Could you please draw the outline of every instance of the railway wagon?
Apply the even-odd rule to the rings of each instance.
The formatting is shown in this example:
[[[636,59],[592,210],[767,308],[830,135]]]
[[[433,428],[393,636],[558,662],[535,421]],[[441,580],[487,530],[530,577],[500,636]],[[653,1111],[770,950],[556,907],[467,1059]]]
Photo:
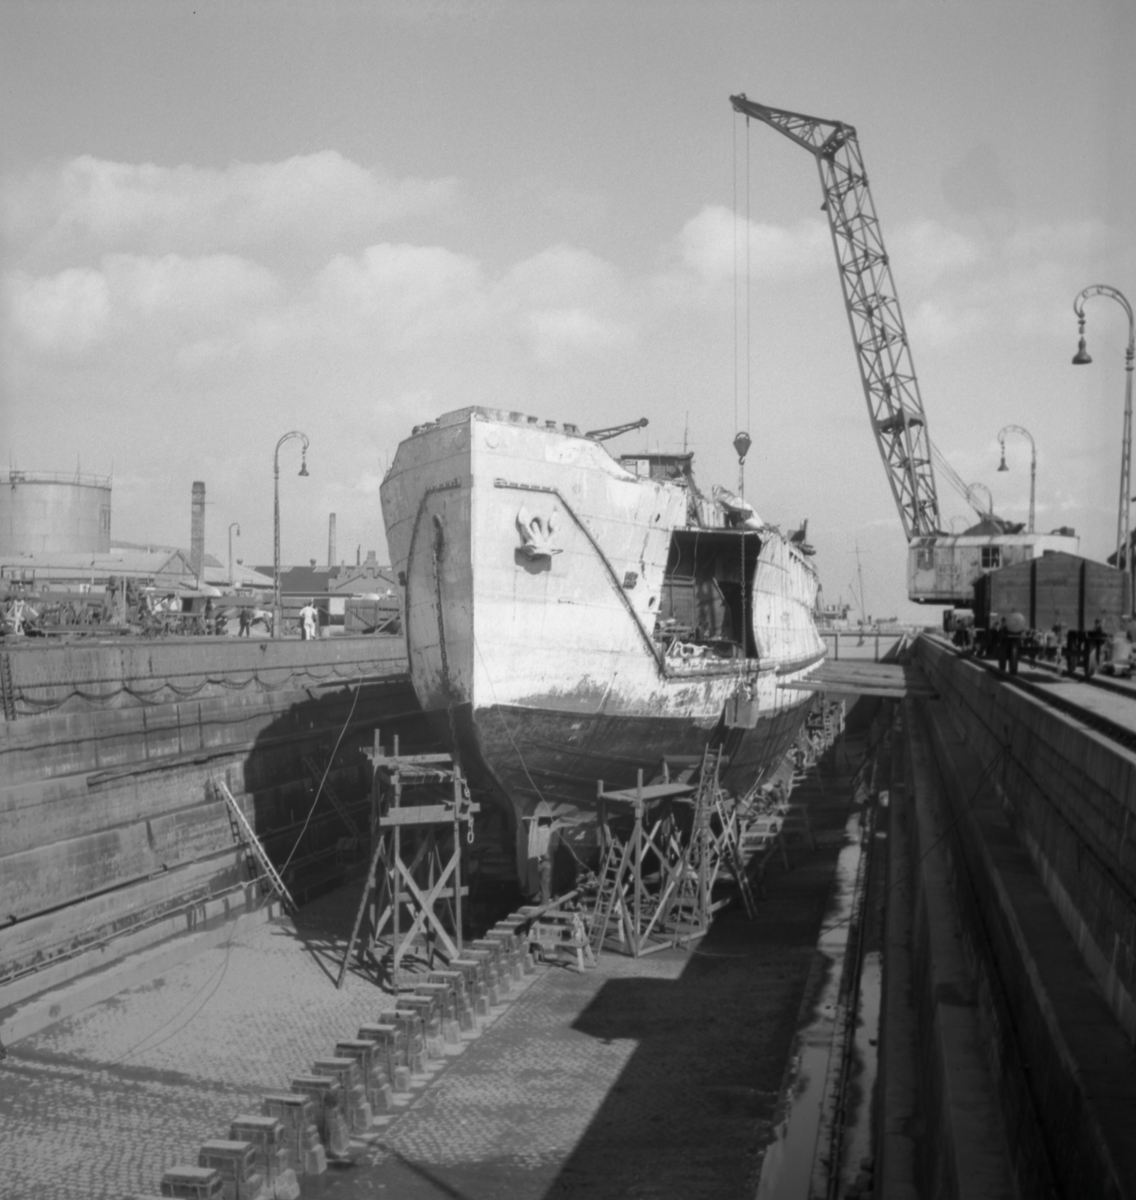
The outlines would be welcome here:
[[[975,585],[974,621],[978,651],[998,655],[1000,667],[1015,673],[1019,657],[1063,656],[1069,673],[1081,668],[1090,677],[1101,664],[1112,670],[1131,671],[1131,654],[1128,633],[1131,609],[1131,580],[1126,572],[1086,558],[1062,552],[1052,552],[1032,560],[1002,568],[979,577]]]

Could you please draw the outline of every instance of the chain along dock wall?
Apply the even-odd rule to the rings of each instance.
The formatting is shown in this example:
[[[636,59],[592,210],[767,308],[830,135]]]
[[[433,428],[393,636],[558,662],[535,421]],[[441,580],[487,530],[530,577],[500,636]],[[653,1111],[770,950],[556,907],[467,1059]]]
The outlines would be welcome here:
[[[291,858],[286,880],[300,894],[340,876],[349,865],[341,841],[352,832],[325,795],[307,821],[316,787],[303,759],[328,753],[343,734],[326,781],[366,830],[371,770],[361,751],[371,746],[375,727],[400,733],[407,742],[426,740],[425,721],[410,686],[401,637],[346,637],[308,642],[224,638],[24,646],[0,651],[7,658],[5,710],[16,717],[0,723],[0,986],[23,975],[22,990],[35,986],[28,972],[77,956],[84,948],[111,939],[136,946],[141,925],[166,930],[172,914],[191,926],[216,910],[215,896],[229,891],[244,905],[245,855],[235,843],[226,807],[210,784],[223,777],[277,866]]]
[[[966,731],[968,742],[985,763],[1001,755],[993,780],[1015,832],[1030,854],[1034,867],[1122,1029],[1136,1043],[1136,755],[1013,688],[974,663],[961,659],[940,642],[922,636],[916,645],[919,661]]]

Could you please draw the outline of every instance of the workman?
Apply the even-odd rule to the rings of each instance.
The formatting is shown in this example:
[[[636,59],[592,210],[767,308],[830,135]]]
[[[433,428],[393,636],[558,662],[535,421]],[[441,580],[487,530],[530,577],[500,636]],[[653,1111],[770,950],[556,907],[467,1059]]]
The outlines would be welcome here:
[[[545,812],[539,812],[525,819],[529,822],[527,854],[530,864],[530,887],[534,881],[532,872],[535,865],[536,884],[539,891],[539,901],[542,906],[548,904],[552,897],[552,877],[553,855],[555,844],[554,834],[556,826],[547,807]]]
[[[239,631],[238,636],[251,636],[252,610],[247,605],[241,607],[238,614],[239,620]]]
[[[302,640],[313,640],[316,636],[318,616],[313,600],[309,599],[306,605],[300,610],[301,628],[301,634]]]

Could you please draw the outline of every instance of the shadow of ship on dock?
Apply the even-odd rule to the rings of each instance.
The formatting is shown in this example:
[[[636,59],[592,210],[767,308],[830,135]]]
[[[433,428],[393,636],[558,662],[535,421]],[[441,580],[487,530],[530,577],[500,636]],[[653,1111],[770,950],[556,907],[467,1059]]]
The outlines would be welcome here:
[[[401,640],[374,637],[301,643],[207,639],[142,640],[3,647],[13,715],[0,722],[0,809],[5,815],[5,837],[0,849],[0,981],[10,1002],[179,932],[200,929],[261,901],[216,782],[225,781],[278,868],[286,864],[298,901],[336,883],[350,866],[351,821],[366,835],[369,821],[369,765],[361,753],[379,726],[413,741],[428,735],[406,672]],[[319,760],[335,751],[328,782],[342,803],[338,810],[326,794],[312,807],[318,783],[305,759]]]

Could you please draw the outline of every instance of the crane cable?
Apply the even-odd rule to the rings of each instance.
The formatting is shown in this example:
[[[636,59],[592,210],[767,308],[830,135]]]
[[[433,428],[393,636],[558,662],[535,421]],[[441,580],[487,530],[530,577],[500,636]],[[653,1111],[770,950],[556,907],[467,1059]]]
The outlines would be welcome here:
[[[738,121],[735,119],[733,144],[734,156],[734,431],[738,429],[738,319],[740,315],[738,301]]]
[[[752,392],[752,356],[751,347],[752,319],[751,312],[752,290],[751,235],[752,229],[751,206],[751,183],[750,152],[751,140],[747,135],[746,142],[746,353],[747,357],[746,374],[746,423],[745,427],[747,434],[750,427],[750,408]]]

